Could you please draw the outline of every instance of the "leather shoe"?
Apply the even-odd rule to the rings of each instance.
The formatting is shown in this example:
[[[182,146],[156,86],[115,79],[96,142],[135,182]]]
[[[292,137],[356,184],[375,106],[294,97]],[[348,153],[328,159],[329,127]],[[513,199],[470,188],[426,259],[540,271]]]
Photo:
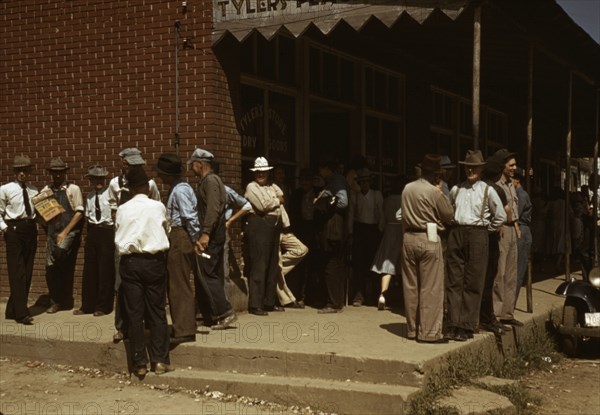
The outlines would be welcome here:
[[[270,307],[265,307],[266,312],[267,311],[278,312],[284,312],[285,310],[285,308],[281,306],[275,305]]]
[[[46,311],[46,313],[53,314],[57,312],[62,310],[62,309],[60,305],[55,303],[56,304],[52,304]]]
[[[231,314],[225,317],[210,328],[213,330],[223,330],[233,326],[231,325],[237,321],[237,316],[233,311]]]
[[[441,338],[433,340],[425,340],[417,339],[416,341],[417,343],[432,344],[445,344],[449,343],[449,339],[444,337],[442,338]]]
[[[268,312],[260,308],[255,308],[247,310],[250,315],[251,314],[259,316],[267,316],[268,314]]]
[[[84,310],[80,309],[77,309],[73,311],[73,315],[82,315],[89,314],[88,312],[87,314]],[[50,311],[46,311],[49,312],[50,314]]]
[[[95,311],[93,314],[93,316],[98,317],[107,315],[104,312],[100,311]]]
[[[139,365],[134,369],[134,373],[137,377],[141,378],[145,377],[148,371],[146,365]]]
[[[468,340],[468,335],[466,331],[464,329],[460,328],[456,328],[455,331],[454,335],[452,338],[452,340],[460,342],[464,342]]]
[[[323,308],[318,310],[317,313],[320,314],[326,314],[337,313],[341,313],[342,311],[342,309],[340,309],[332,307],[325,307]]]
[[[189,336],[184,336],[170,337],[170,343],[173,344],[178,344],[188,342],[195,342],[196,340],[196,336],[194,335],[187,335]]]
[[[159,375],[164,374],[173,370],[170,366],[170,365],[163,363],[159,362],[155,364],[155,366],[154,371],[156,375]]]
[[[292,308],[301,309],[305,308],[305,306],[296,301],[294,301],[290,303],[284,305],[284,307],[288,308]]]
[[[125,337],[123,332],[120,330],[118,330],[113,336],[113,343],[115,343],[115,344],[123,340],[124,340]]]
[[[499,322],[495,322],[493,323],[480,323],[479,326],[480,330],[481,330],[494,333],[497,336],[501,336],[504,334],[504,330],[502,328],[500,323]]]
[[[500,322],[504,324],[507,324],[512,326],[521,327],[523,326],[523,323],[513,318],[514,319],[501,319]]]
[[[25,325],[33,325],[33,317],[29,316],[27,316],[20,319],[15,320],[17,323]]]

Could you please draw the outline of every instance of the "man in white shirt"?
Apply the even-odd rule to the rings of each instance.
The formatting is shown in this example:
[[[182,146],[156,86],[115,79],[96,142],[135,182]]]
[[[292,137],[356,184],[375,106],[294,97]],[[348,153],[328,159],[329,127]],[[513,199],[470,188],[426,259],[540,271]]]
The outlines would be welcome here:
[[[35,222],[36,214],[31,199],[38,193],[37,189],[28,182],[32,169],[31,161],[29,157],[21,155],[14,158],[13,169],[15,176],[15,180],[0,187],[0,232],[4,234],[10,293],[5,312],[6,319],[13,319],[20,324],[32,325],[33,319],[29,314],[28,307],[28,296],[32,277],[34,260],[37,247],[37,227]]]
[[[127,178],[133,196],[129,201],[118,208],[115,223],[115,244],[120,256],[121,289],[124,300],[123,304],[129,321],[128,335],[132,347],[134,374],[141,378],[147,374],[147,360],[144,339],[144,322],[150,329],[150,344],[149,351],[151,368],[157,375],[169,371],[169,330],[166,315],[166,295],[167,273],[166,252],[169,248],[168,234],[170,230],[165,207],[162,203],[148,198],[149,187],[148,178],[142,166],[129,168]]]

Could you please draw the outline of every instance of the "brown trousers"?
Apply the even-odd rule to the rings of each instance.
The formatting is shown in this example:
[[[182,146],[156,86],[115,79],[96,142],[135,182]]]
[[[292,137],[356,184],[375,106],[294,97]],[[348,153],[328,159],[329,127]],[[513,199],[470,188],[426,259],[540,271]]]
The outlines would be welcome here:
[[[195,258],[194,247],[188,234],[184,228],[180,227],[172,227],[169,237],[170,247],[167,257],[167,266],[168,278],[167,293],[169,301],[169,306],[173,329],[172,333],[174,337],[188,336],[195,335],[196,331],[196,325],[195,316],[196,312],[195,305],[195,299],[190,278],[190,274],[193,270],[195,266]]]
[[[406,317],[408,329],[408,337],[426,341],[438,340],[443,337],[442,333],[444,290],[444,263],[441,242],[429,242],[426,233],[420,233],[406,232],[404,235],[402,256],[403,290]]]
[[[518,255],[516,231],[513,225],[509,226],[504,225],[502,235],[499,242],[499,247],[500,253],[497,272],[494,284],[493,293],[493,300],[495,316],[499,319],[507,319],[509,320],[514,318],[514,312],[516,292]]]

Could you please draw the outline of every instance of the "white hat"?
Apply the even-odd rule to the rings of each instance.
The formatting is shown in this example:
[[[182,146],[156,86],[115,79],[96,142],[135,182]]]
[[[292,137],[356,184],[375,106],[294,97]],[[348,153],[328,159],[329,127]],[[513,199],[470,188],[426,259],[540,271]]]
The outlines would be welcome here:
[[[258,157],[255,161],[254,164],[254,168],[250,168],[251,171],[267,171],[273,169],[273,166],[269,166],[269,164],[266,158],[262,157]]]

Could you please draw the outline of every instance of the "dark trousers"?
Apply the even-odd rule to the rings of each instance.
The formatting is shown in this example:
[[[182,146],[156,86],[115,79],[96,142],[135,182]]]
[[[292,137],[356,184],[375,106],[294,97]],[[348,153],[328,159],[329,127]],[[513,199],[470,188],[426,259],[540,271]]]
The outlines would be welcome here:
[[[255,214],[251,214],[248,218],[245,232],[249,246],[250,265],[249,292],[249,309],[257,309],[267,307],[274,307],[276,299],[276,287],[279,270],[279,249],[281,226],[277,224],[276,218],[272,216],[259,216]]]
[[[87,313],[98,311],[108,314],[113,311],[115,277],[114,242],[114,229],[100,227],[88,224],[85,246],[84,263],[82,287],[82,302],[81,309]]]
[[[366,301],[367,291],[367,279],[369,275],[373,260],[378,248],[380,240],[380,234],[377,224],[367,224],[358,222],[354,222],[353,227],[354,231],[352,245],[352,261],[353,265],[352,276],[352,294],[350,298],[359,298]]]
[[[447,326],[474,331],[478,326],[479,314],[488,260],[488,230],[483,227],[458,226],[451,229],[447,243],[447,249],[448,283],[445,289],[448,309],[447,320]]]
[[[74,236],[70,247],[61,258],[55,261],[53,265],[46,266],[46,280],[49,292],[50,299],[53,304],[59,304],[64,309],[68,309],[73,308],[74,301],[73,294],[73,286],[76,261],[81,240],[81,233]]]
[[[499,242],[499,232],[489,233],[489,250],[487,270],[486,272],[479,317],[481,323],[486,324],[492,324],[497,321],[494,311],[493,304],[493,287],[498,268],[498,263],[500,255]]]
[[[135,254],[122,256],[120,262],[121,288],[124,300],[124,305],[129,321],[129,328],[128,332],[133,354],[132,361],[135,366],[145,365],[147,361],[144,339],[144,324],[150,329],[150,344],[149,353],[151,363],[159,362],[169,364],[169,351],[170,337],[166,315],[166,282],[167,278],[166,259],[165,255],[161,253],[155,255]]]
[[[346,279],[347,268],[344,261],[342,245],[342,241],[329,241],[323,253],[325,265],[324,269],[325,275],[325,282],[327,287],[328,297],[327,307],[339,309],[343,308],[345,303]]]
[[[4,237],[6,245],[6,255],[10,293],[5,312],[6,319],[12,319],[19,320],[29,316],[28,305],[28,297],[32,276],[34,260],[37,247],[37,228],[35,222],[22,220],[20,221],[7,221],[8,228],[6,229]]]
[[[205,252],[211,257],[209,259],[194,255],[196,266],[195,280],[196,292],[196,298],[205,325],[212,325],[233,312],[232,308],[225,294],[224,261],[223,257],[225,241],[225,221],[222,219],[216,230],[211,233],[208,246]]]
[[[173,336],[178,337],[195,335],[196,330],[195,313],[196,311],[194,293],[190,279],[190,275],[195,265],[195,254],[191,239],[185,229],[181,227],[173,227],[169,235],[170,247],[167,256],[168,284],[167,289],[170,313],[173,327]]]

